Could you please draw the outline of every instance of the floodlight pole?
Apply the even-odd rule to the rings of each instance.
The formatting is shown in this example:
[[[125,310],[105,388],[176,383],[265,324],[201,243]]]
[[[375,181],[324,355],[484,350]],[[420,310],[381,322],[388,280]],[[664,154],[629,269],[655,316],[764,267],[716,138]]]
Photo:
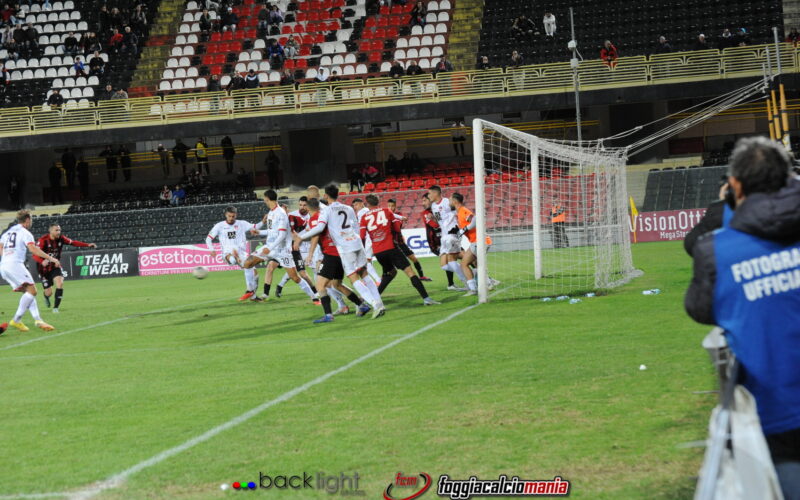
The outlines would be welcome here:
[[[579,61],[577,57],[577,43],[575,39],[575,29],[573,12],[573,8],[571,6],[569,9],[571,29],[571,40],[568,46],[572,53],[571,64],[573,75],[573,80],[575,96],[576,116],[577,138],[579,144],[582,140],[581,117],[580,104],[580,99],[579,95],[580,91],[578,75],[578,71]]]

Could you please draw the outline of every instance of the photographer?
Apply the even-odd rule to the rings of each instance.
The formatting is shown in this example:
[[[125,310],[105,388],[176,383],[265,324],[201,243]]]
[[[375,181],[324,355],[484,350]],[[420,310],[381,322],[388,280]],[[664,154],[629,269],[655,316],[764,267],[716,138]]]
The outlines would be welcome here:
[[[733,153],[729,172],[730,198],[736,209],[728,226],[699,238],[693,248],[694,274],[685,298],[685,307],[689,315],[700,323],[716,324],[725,330],[730,347],[739,360],[744,374],[740,381],[752,394],[755,399],[762,428],[786,499],[800,499],[800,364],[800,181],[790,175],[791,161],[782,146],[763,138],[748,138],[740,141]]]

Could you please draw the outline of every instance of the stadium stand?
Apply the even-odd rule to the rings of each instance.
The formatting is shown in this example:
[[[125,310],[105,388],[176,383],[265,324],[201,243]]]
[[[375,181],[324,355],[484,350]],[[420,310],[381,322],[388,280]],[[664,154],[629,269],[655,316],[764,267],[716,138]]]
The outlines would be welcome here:
[[[66,108],[88,107],[90,102],[100,98],[100,92],[108,83],[115,89],[126,88],[136,65],[139,51],[117,50],[110,42],[115,26],[122,32],[134,8],[124,9],[118,13],[102,8],[106,3],[96,0],[67,0],[51,2],[34,2],[21,8],[18,14],[26,23],[25,30],[34,29],[38,32],[37,42],[26,46],[4,43],[0,55],[10,76],[10,82],[2,96],[2,106],[32,106],[41,104],[47,100],[53,89],[59,89]],[[88,65],[95,48],[99,48],[105,64],[102,75],[90,75]],[[155,13],[159,0],[142,1],[144,15],[150,20]],[[138,37],[138,48],[142,46],[147,36],[148,26],[131,23]],[[78,75],[74,67],[78,55],[86,65],[83,76]],[[71,32],[78,41],[74,51],[64,46]],[[95,32],[100,46],[93,47],[87,38]]]
[[[284,23],[258,28],[258,15],[263,6],[251,0],[246,0],[243,5],[232,7],[240,22],[235,30],[221,30],[219,14],[209,11],[214,28],[206,33],[200,28],[202,9],[195,1],[189,1],[170,57],[166,62],[158,89],[160,93],[206,91],[210,74],[220,75],[223,90],[229,85],[231,72],[243,74],[253,69],[261,85],[281,83],[281,69],[291,70],[296,81],[314,80],[322,70],[327,78],[335,72],[340,78],[372,76],[389,72],[391,59],[399,61],[404,68],[414,60],[423,71],[432,68],[446,52],[452,6],[449,0],[430,0],[424,25],[409,26],[413,4],[385,6],[369,12],[364,0],[313,0],[300,4],[286,0],[278,1],[277,6],[284,14]],[[280,60],[268,57],[268,50],[275,42],[285,49],[290,36],[298,41],[297,55]]]
[[[570,37],[569,6],[574,8],[578,49],[585,59],[597,59],[604,40],[611,40],[623,56],[659,54],[668,49],[659,48],[658,37],[665,36],[672,52],[694,50],[699,34],[705,34],[710,48],[724,48],[744,43],[748,45],[772,42],[772,26],[779,26],[779,35],[783,41],[783,9],[781,0],[735,0],[723,2],[696,2],[692,0],[667,0],[659,2],[624,1],[609,4],[592,0],[577,0],[569,5],[551,1],[535,4],[535,10],[530,4],[509,0],[486,0],[478,56],[487,55],[492,66],[511,65],[512,51],[519,51],[526,65],[567,61],[571,56],[566,47]],[[516,19],[523,15],[531,22],[531,32],[517,35],[512,27]],[[549,37],[545,32],[543,17],[546,12],[552,12],[556,18],[555,36]],[[725,28],[730,30],[731,38],[721,38]],[[743,34],[739,34],[742,27],[747,31]]]
[[[68,214],[75,214],[155,208],[160,207],[160,202],[157,198],[161,185],[148,188],[144,188],[109,190],[100,191],[91,200],[87,200],[73,204],[68,210]],[[186,186],[187,195],[185,205],[204,205],[216,203],[252,201],[258,199],[252,189],[244,188],[232,183],[216,183],[195,188],[191,186]]]
[[[718,198],[721,180],[727,173],[727,167],[701,167],[694,166],[688,167],[666,168],[661,170],[653,169],[648,172],[644,202],[642,206],[642,212],[699,208],[704,208]]]

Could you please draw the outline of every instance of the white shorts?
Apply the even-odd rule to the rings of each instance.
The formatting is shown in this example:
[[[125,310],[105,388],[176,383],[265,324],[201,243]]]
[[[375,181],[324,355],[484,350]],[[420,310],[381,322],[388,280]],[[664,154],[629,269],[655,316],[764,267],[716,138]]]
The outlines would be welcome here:
[[[358,269],[366,267],[367,261],[365,252],[362,248],[361,250],[346,252],[340,252],[340,256],[345,276],[349,276],[358,270]]]
[[[286,269],[291,268],[295,268],[296,266],[294,259],[291,253],[286,251],[280,252],[275,251],[268,254],[265,258],[268,260],[272,260],[276,262],[281,266]]]
[[[477,257],[477,243],[471,243],[468,250],[474,255]],[[490,250],[492,245],[487,245],[486,250],[487,254]]]
[[[225,262],[229,265],[234,266],[241,266],[244,262],[247,255],[247,250],[243,248],[235,248],[233,249],[222,250],[223,258]]]
[[[17,264],[12,267],[0,267],[0,273],[3,279],[7,281],[14,291],[22,291],[25,285],[31,285],[35,284],[34,280],[29,271],[23,264]]]
[[[459,237],[455,234],[444,234],[441,240],[440,251],[439,255],[453,254],[461,252],[461,243]]]

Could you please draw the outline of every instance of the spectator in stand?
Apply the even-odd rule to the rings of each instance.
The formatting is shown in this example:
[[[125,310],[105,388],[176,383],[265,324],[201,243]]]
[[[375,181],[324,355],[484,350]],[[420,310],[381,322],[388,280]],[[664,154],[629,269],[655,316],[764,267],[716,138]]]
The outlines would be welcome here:
[[[452,143],[454,150],[456,156],[464,156],[465,154],[466,131],[463,122],[453,122],[451,130],[451,136]],[[460,153],[458,152],[460,147]]]
[[[618,51],[616,47],[612,44],[610,40],[605,40],[604,44],[600,52],[600,58],[605,62],[603,63],[611,69],[616,68],[618,56]]]
[[[277,5],[273,4],[269,13],[269,25],[279,25],[284,22],[284,15]]]
[[[162,207],[169,207],[171,203],[172,199],[172,192],[167,185],[164,185],[159,195],[159,202]]]
[[[236,176],[236,186],[241,187],[248,188],[252,186],[252,182],[249,174],[247,174],[243,168],[240,168]]]
[[[0,92],[4,92],[6,86],[10,85],[11,80],[10,75],[5,66],[5,62],[0,60],[0,85],[2,85],[2,89],[0,89]]]
[[[366,180],[362,172],[362,169],[358,167],[354,167],[351,169],[350,184],[350,192],[362,192]]]
[[[132,159],[130,155],[130,151],[125,145],[121,145],[118,152],[119,156],[120,165],[125,183],[131,181],[132,165]]]
[[[109,40],[109,45],[111,49],[115,53],[119,53],[122,48],[123,44],[124,36],[120,33],[118,29],[114,28],[112,35]]]
[[[187,152],[190,149],[187,145],[183,143],[182,139],[177,139],[176,144],[173,148],[172,151],[173,158],[176,165],[180,163],[182,167],[182,175],[186,176]]]
[[[225,161],[226,167],[226,174],[232,174],[234,166],[234,159],[236,152],[230,137],[226,135],[221,141],[220,143],[222,150],[223,157]]]
[[[517,50],[513,50],[512,53],[511,60],[509,66],[515,68],[524,65],[524,60]]]
[[[196,143],[195,148],[195,152],[197,164],[197,169],[201,174],[204,166],[207,175],[211,174],[209,171],[208,152],[208,146],[204,137],[200,137]]]
[[[257,28],[260,32],[267,33],[269,28],[269,24],[270,12],[265,4],[261,9],[258,14],[257,19]]]
[[[181,185],[176,185],[176,186],[172,193],[171,205],[176,207],[184,204],[186,199],[186,193]]]
[[[25,30],[26,40],[26,46],[31,49],[35,49],[38,48],[38,40],[39,34],[35,27],[30,23],[28,23]]]
[[[102,33],[106,33],[111,27],[110,14],[107,7],[104,3],[100,8],[98,15],[97,30],[95,31]]]
[[[61,157],[61,163],[63,168],[65,172],[66,177],[67,185],[69,189],[73,189],[75,185],[75,177],[77,161],[75,156],[71,149],[67,147]]]
[[[107,145],[103,152],[98,155],[105,158],[107,173],[108,182],[113,183],[116,181],[118,165],[118,154],[113,149],[111,145]]]
[[[86,67],[83,61],[80,56],[76,56],[74,60],[73,68],[74,72],[74,76],[79,77],[83,76],[84,78],[86,75]]]
[[[394,60],[388,74],[388,76],[394,79],[398,79],[403,76],[405,72],[399,61]]]
[[[527,37],[532,37],[535,32],[535,28],[534,23],[523,14],[515,19],[512,25],[512,30],[515,35],[520,38]]]
[[[735,38],[735,45],[740,47],[750,45],[750,41],[749,36],[745,28],[740,28]]]
[[[314,80],[315,83],[322,83],[328,80],[330,73],[328,69],[324,67],[320,67]],[[318,95],[322,95],[320,92]]]
[[[62,187],[62,170],[53,162],[48,172],[48,176],[50,184],[50,189],[51,201],[53,205],[59,204],[63,204]]]
[[[409,25],[413,27],[414,25],[424,26],[426,21],[425,20],[427,13],[427,8],[422,2],[422,0],[418,0],[412,9],[410,13],[410,21]]]
[[[425,74],[425,73],[415,61],[411,60],[408,64],[406,71],[406,75],[413,76]]]
[[[130,24],[134,32],[141,34],[145,33],[148,23],[146,13],[143,9],[142,4],[140,4],[135,7],[134,11],[131,16],[130,20]]]
[[[110,21],[112,28],[115,28],[119,30],[122,30],[125,24],[125,20],[118,7],[113,7],[110,12]]]
[[[693,50],[707,50],[711,48],[708,44],[706,40],[706,38],[704,34],[699,34],[698,37],[695,42],[693,48]]]
[[[379,178],[380,171],[376,167],[372,165],[367,165],[362,168],[362,173],[364,177],[366,182],[370,182],[374,183],[378,182]]]
[[[8,191],[9,197],[12,208],[16,210],[21,208],[21,194],[22,194],[20,181],[18,180],[16,176],[11,176],[10,180],[9,178]]]
[[[124,99],[128,99],[128,95],[126,91],[124,89],[120,88],[115,91],[111,98],[113,100]]]
[[[98,51],[95,51],[92,57],[89,61],[89,76],[96,76],[100,77],[104,74],[105,60],[103,59]]]
[[[196,190],[200,190],[204,186],[206,182],[206,178],[203,176],[202,172],[198,166],[198,169],[192,172],[190,176],[190,187]]]
[[[233,72],[231,78],[226,90],[230,91],[243,89],[245,84],[243,77],[239,73]]]
[[[112,86],[109,84],[107,84],[104,89],[98,95],[98,100],[110,100],[114,97],[114,92]]]
[[[58,110],[62,106],[64,102],[64,97],[60,94],[60,90],[56,88],[52,90],[52,92],[47,100],[47,104],[54,110]]]
[[[168,178],[170,172],[169,161],[169,157],[168,152],[164,145],[160,143],[154,152],[157,152],[164,177],[164,178]]]
[[[84,157],[81,156],[77,165],[77,170],[78,182],[80,187],[81,199],[85,200],[89,198],[89,166]]]
[[[728,28],[725,28],[722,33],[719,40],[718,45],[719,50],[722,50],[726,48],[732,47],[736,45],[732,34]]]
[[[543,19],[543,23],[546,36],[553,37],[556,31],[556,18],[552,13],[548,11],[549,12],[545,12]]]
[[[341,81],[341,77],[338,75],[338,71],[337,70],[333,70],[329,79],[327,80],[330,82],[334,82]]]
[[[295,85],[295,80],[294,76],[289,69],[284,69],[282,75],[281,73],[280,85]]]
[[[488,56],[483,55],[479,60],[476,66],[477,71],[478,70],[486,70],[491,68],[492,66],[490,65]]]
[[[228,7],[221,17],[222,30],[225,31],[229,30],[235,33],[239,20],[237,14],[234,12],[232,7]]]
[[[293,59],[299,52],[300,48],[300,44],[294,36],[290,35],[285,46],[284,51],[286,58]]]
[[[138,54],[138,36],[132,30],[130,26],[126,26],[125,28],[121,50],[122,52],[127,53],[134,55]]]
[[[208,92],[213,92],[222,91],[218,75],[212,74],[209,79],[207,89]]]
[[[201,32],[207,37],[209,36],[213,28],[213,22],[208,10],[209,9],[203,9],[200,17],[198,21]]]
[[[787,43],[791,43],[795,45],[796,47],[800,41],[800,33],[799,33],[797,28],[791,28],[790,32],[787,36],[785,40]]]
[[[277,40],[270,39],[270,41],[266,52],[266,56],[269,61],[271,66],[279,68],[281,67],[285,58],[285,52],[283,47]]]
[[[672,48],[663,34],[662,36],[659,36],[658,43],[655,50],[655,54],[663,54],[672,52]]]
[[[267,169],[267,173],[269,180],[269,184],[270,188],[277,190],[280,186],[279,180],[280,174],[280,160],[273,150],[270,150],[265,160],[265,164]]]
[[[0,11],[0,18],[2,19],[2,23],[8,25],[12,25],[16,24],[15,11],[7,2]]]
[[[89,32],[84,36],[83,36],[80,42],[82,49],[84,54],[98,52],[102,52],[102,46],[99,39],[94,32]]]
[[[434,69],[434,74],[437,74],[441,72],[452,72],[453,68],[452,64],[447,58],[447,57],[443,55],[440,60],[436,65]]]
[[[75,56],[78,52],[78,40],[75,36],[74,32],[70,31],[64,39],[64,55],[69,56]]]
[[[390,154],[386,162],[386,170],[389,175],[396,175],[401,173],[400,166],[398,161],[396,157],[392,154]]]
[[[244,88],[249,89],[253,89],[258,88],[260,83],[258,76],[255,72],[255,70],[251,68],[245,77]]]

